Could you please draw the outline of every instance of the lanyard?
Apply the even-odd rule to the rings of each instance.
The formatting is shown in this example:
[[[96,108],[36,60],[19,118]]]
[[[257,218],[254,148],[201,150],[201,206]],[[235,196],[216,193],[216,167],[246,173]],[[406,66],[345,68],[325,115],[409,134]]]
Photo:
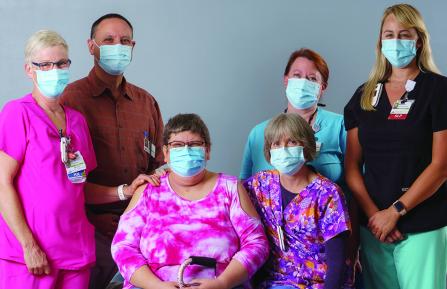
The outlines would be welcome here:
[[[286,251],[284,233],[283,229],[284,223],[283,209],[282,202],[282,195],[281,188],[279,188],[278,200],[280,211],[279,209],[279,213],[272,204],[272,196],[271,192],[269,193],[270,201],[270,206],[272,210],[273,214],[273,217],[275,221],[275,226],[279,241],[279,245],[280,249],[284,252]]]
[[[308,121],[308,123],[312,128],[312,123],[311,125],[313,118],[314,120],[314,117],[316,114],[318,110],[318,108],[315,109],[315,110],[311,115]]]

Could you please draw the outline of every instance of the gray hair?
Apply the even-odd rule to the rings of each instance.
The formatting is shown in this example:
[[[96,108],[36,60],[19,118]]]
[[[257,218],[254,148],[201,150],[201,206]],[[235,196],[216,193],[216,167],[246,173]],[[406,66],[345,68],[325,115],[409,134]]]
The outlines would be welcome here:
[[[264,147],[264,154],[267,161],[270,162],[271,155],[270,154],[270,150],[273,143],[280,141],[283,137],[287,137],[299,143],[303,146],[303,150],[306,161],[312,161],[316,155],[316,144],[314,134],[314,132],[310,126],[302,117],[295,113],[281,113],[270,121],[265,129],[264,138],[265,142]]]
[[[68,52],[68,45],[64,39],[57,33],[53,31],[47,30],[41,30],[34,33],[28,40],[26,44],[25,51],[25,63],[31,63],[33,58],[37,52],[45,48],[57,46],[61,46]]]

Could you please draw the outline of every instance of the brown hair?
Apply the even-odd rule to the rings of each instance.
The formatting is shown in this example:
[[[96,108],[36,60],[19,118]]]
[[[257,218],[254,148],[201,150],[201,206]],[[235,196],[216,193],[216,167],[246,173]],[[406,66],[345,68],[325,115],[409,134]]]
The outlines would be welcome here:
[[[163,137],[163,141],[164,145],[167,145],[172,134],[181,133],[179,132],[189,131],[196,134],[200,135],[205,142],[206,146],[210,146],[211,144],[209,131],[207,127],[201,118],[196,114],[178,114],[168,120],[164,128]]]
[[[306,58],[314,63],[319,73],[321,74],[323,82],[322,84],[324,89],[327,87],[329,78],[329,69],[327,64],[325,60],[321,56],[321,55],[314,51],[310,49],[306,48],[302,48],[293,52],[290,56],[284,71],[284,76],[287,76],[293,64],[297,58],[302,57]]]

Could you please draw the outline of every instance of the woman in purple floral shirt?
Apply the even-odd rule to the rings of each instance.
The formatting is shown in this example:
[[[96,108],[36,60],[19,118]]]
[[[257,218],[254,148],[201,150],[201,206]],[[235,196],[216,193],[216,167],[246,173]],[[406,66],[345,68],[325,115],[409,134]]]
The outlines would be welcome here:
[[[350,230],[350,223],[344,197],[338,186],[309,167],[305,163],[312,160],[316,155],[316,146],[313,131],[303,118],[295,114],[281,114],[269,122],[265,132],[265,143],[264,152],[267,159],[276,170],[262,171],[247,180],[245,184],[266,228],[271,247],[270,257],[259,275],[261,283],[258,288],[287,288],[338,289],[342,286],[344,274],[345,242]]]

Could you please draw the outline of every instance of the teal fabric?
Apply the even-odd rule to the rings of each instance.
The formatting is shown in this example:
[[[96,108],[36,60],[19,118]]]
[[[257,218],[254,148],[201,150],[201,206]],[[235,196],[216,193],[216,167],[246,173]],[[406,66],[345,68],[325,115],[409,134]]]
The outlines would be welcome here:
[[[447,227],[427,232],[407,234],[405,239],[399,242],[391,244],[383,243],[379,241],[364,227],[360,227],[362,261],[364,289],[420,289],[424,288],[437,289],[446,289],[447,259]]]
[[[340,185],[343,180],[343,168],[344,156],[346,145],[346,132],[342,115],[327,111],[323,109],[319,108],[314,125],[315,135],[317,141],[322,143],[321,149],[316,159],[309,163],[320,173]],[[244,151],[240,175],[240,179],[246,179],[260,171],[274,168],[266,161],[264,155],[264,132],[267,125],[270,120],[266,120],[253,128],[250,133]]]

